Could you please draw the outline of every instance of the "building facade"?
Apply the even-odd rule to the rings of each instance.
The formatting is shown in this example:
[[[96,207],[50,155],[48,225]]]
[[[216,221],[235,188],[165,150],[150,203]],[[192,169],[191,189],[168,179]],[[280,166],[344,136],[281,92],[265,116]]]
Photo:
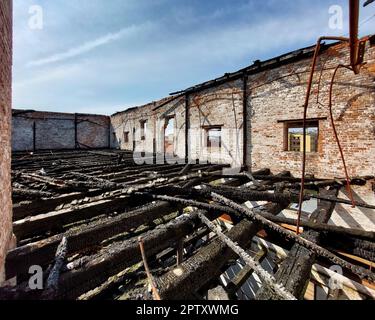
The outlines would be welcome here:
[[[0,267],[0,285],[4,278],[4,263],[5,255],[12,242],[12,210],[11,181],[10,169],[11,163],[11,144],[10,140],[11,124],[11,87],[12,51],[12,0],[2,0],[0,3],[0,90],[0,179]]]
[[[249,67],[177,93],[166,99],[116,114],[111,117],[113,136],[112,146],[127,150],[134,150],[138,147],[140,151],[166,153],[164,128],[169,119],[174,119],[174,152],[176,156],[193,160],[230,163],[234,167],[245,165],[250,169],[270,168],[274,172],[289,170],[296,176],[301,176],[302,146],[301,138],[303,114],[303,107],[314,47],[309,47],[263,62],[258,61]],[[363,66],[359,75],[354,75],[350,70],[340,70],[335,80],[333,90],[333,115],[351,176],[375,175],[375,164],[373,160],[375,152],[375,49],[373,35],[367,43]],[[330,120],[328,104],[329,100],[329,88],[335,67],[339,64],[349,64],[349,46],[343,42],[323,46],[315,75],[308,115],[307,160],[307,173],[322,178],[344,177],[344,170]],[[145,140],[141,133],[147,121],[147,132]]]

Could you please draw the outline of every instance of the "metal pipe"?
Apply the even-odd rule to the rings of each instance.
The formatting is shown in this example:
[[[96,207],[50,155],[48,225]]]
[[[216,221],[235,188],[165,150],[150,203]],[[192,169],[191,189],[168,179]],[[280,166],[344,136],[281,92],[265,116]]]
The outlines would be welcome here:
[[[350,12],[349,16],[350,18],[350,42],[349,40],[350,48],[350,62],[352,67],[355,74],[358,74],[360,70],[359,61],[359,41],[358,37],[359,19],[359,0],[349,0],[349,6]]]
[[[348,194],[352,204],[352,207],[355,208],[356,204],[354,199],[353,194],[351,187],[350,180],[346,163],[343,150],[339,139],[334,120],[332,106],[333,102],[332,101],[333,91],[334,81],[337,74],[340,68],[346,68],[354,71],[351,67],[343,65],[338,65],[335,70],[331,81],[329,93],[329,107],[330,119],[333,130],[335,137],[340,153],[344,168],[346,179],[346,185]]]
[[[304,106],[303,129],[303,150],[302,171],[301,188],[299,202],[298,216],[297,233],[298,236],[299,232],[299,223],[301,219],[302,211],[302,206],[304,199],[304,190],[306,170],[306,145],[307,123],[307,114],[309,102],[310,98],[314,75],[316,67],[317,61],[321,46],[321,43],[325,40],[329,40],[348,41],[348,38],[340,37],[322,37],[318,39],[313,58],[312,63],[305,101]]]

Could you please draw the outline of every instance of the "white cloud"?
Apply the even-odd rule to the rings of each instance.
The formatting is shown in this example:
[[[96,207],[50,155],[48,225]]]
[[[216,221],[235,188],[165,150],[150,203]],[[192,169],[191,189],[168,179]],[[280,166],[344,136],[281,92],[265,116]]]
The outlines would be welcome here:
[[[146,24],[139,26],[134,25],[122,29],[117,32],[113,33],[109,33],[92,41],[87,42],[82,45],[72,48],[60,53],[54,54],[48,57],[32,61],[27,64],[28,67],[35,66],[41,66],[53,63],[62,61],[79,56],[83,54],[94,50],[99,47],[106,45],[110,43],[121,39],[127,36],[133,35],[137,33],[142,28],[146,26]]]

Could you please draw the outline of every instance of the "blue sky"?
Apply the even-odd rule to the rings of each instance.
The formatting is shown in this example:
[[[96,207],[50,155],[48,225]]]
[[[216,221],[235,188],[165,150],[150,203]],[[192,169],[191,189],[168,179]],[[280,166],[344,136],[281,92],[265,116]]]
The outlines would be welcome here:
[[[109,114],[165,97],[170,93],[242,68],[258,59],[262,60],[313,44],[320,35],[346,35],[348,27],[347,0],[294,0],[129,0],[14,0],[14,61],[13,108],[69,112]],[[329,25],[329,6],[338,4],[344,8],[344,30],[330,30]],[[40,5],[43,10],[43,30],[34,30],[29,28],[29,8],[33,5]],[[375,18],[361,25],[361,35],[375,33]],[[374,15],[375,9],[373,5],[361,10],[361,21],[365,21]]]

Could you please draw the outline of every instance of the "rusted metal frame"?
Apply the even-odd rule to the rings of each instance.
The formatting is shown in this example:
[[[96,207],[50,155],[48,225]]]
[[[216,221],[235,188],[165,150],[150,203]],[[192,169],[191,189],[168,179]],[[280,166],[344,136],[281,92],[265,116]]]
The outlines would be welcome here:
[[[253,221],[269,227],[277,232],[281,235],[288,239],[295,241],[295,243],[299,244],[305,247],[318,255],[327,259],[333,263],[339,265],[344,268],[352,272],[357,275],[361,278],[365,278],[372,281],[375,281],[375,274],[359,266],[356,266],[344,260],[318,245],[299,236],[290,231],[285,229],[263,217],[260,213],[260,209],[248,209],[228,199],[217,194],[213,193],[212,196],[214,200],[225,205],[230,207],[242,214],[243,214]]]
[[[346,186],[347,192],[349,193],[349,197],[351,200],[353,209],[356,206],[353,195],[352,190],[350,183],[350,180],[344,154],[340,141],[337,131],[334,119],[332,107],[333,103],[332,101],[333,97],[333,89],[334,83],[337,73],[341,68],[345,68],[351,70],[356,73],[358,71],[352,67],[339,64],[336,68],[333,74],[330,86],[329,95],[329,107],[330,119],[335,138],[336,141],[338,146],[342,161],[344,168],[347,183]],[[350,1],[352,2],[357,2],[358,6],[359,5],[358,0],[356,1]],[[358,25],[358,20],[357,23]]]
[[[364,49],[364,43],[368,40],[368,36],[360,40],[358,38],[359,10],[359,0],[349,0],[350,18],[350,39],[343,39],[343,41],[349,41],[350,51],[350,61],[351,69],[355,74],[359,74],[364,52],[359,52]],[[320,44],[323,38],[320,38],[317,45],[314,56],[312,66],[308,87],[304,109],[304,118],[303,151],[302,177],[298,217],[298,221],[301,218],[304,188],[304,180],[306,168],[306,125],[307,111],[312,84],[315,67],[319,51],[320,51]],[[330,107],[332,102],[332,87],[335,76],[339,68],[344,66],[338,66],[335,71],[331,84],[330,99]],[[342,150],[336,132],[335,132],[336,140],[339,146],[341,155],[344,163],[344,168],[346,166]],[[350,195],[353,207],[355,207],[354,199],[350,188],[349,179],[347,178],[347,184],[350,191]],[[299,226],[297,226],[297,233],[299,233]],[[328,40],[332,40],[332,37],[328,37]],[[334,131],[335,129],[333,121],[332,122]],[[347,170],[345,169],[347,176]]]
[[[358,37],[359,19],[359,0],[349,0],[349,19],[350,39],[349,43],[350,49],[350,62],[352,69],[352,71],[356,74],[360,73],[359,56],[359,41]]]
[[[329,40],[348,41],[348,38],[338,37],[322,37],[318,39],[313,58],[311,69],[307,87],[307,91],[304,105],[303,128],[303,150],[302,169],[301,188],[300,193],[299,204],[298,217],[298,221],[300,221],[302,213],[302,207],[304,200],[303,201],[304,195],[305,182],[306,168],[306,146],[307,124],[307,114],[311,93],[312,86],[313,84],[313,80],[317,62],[321,47],[321,43],[325,40]],[[299,234],[299,222],[297,225],[297,234]]]

